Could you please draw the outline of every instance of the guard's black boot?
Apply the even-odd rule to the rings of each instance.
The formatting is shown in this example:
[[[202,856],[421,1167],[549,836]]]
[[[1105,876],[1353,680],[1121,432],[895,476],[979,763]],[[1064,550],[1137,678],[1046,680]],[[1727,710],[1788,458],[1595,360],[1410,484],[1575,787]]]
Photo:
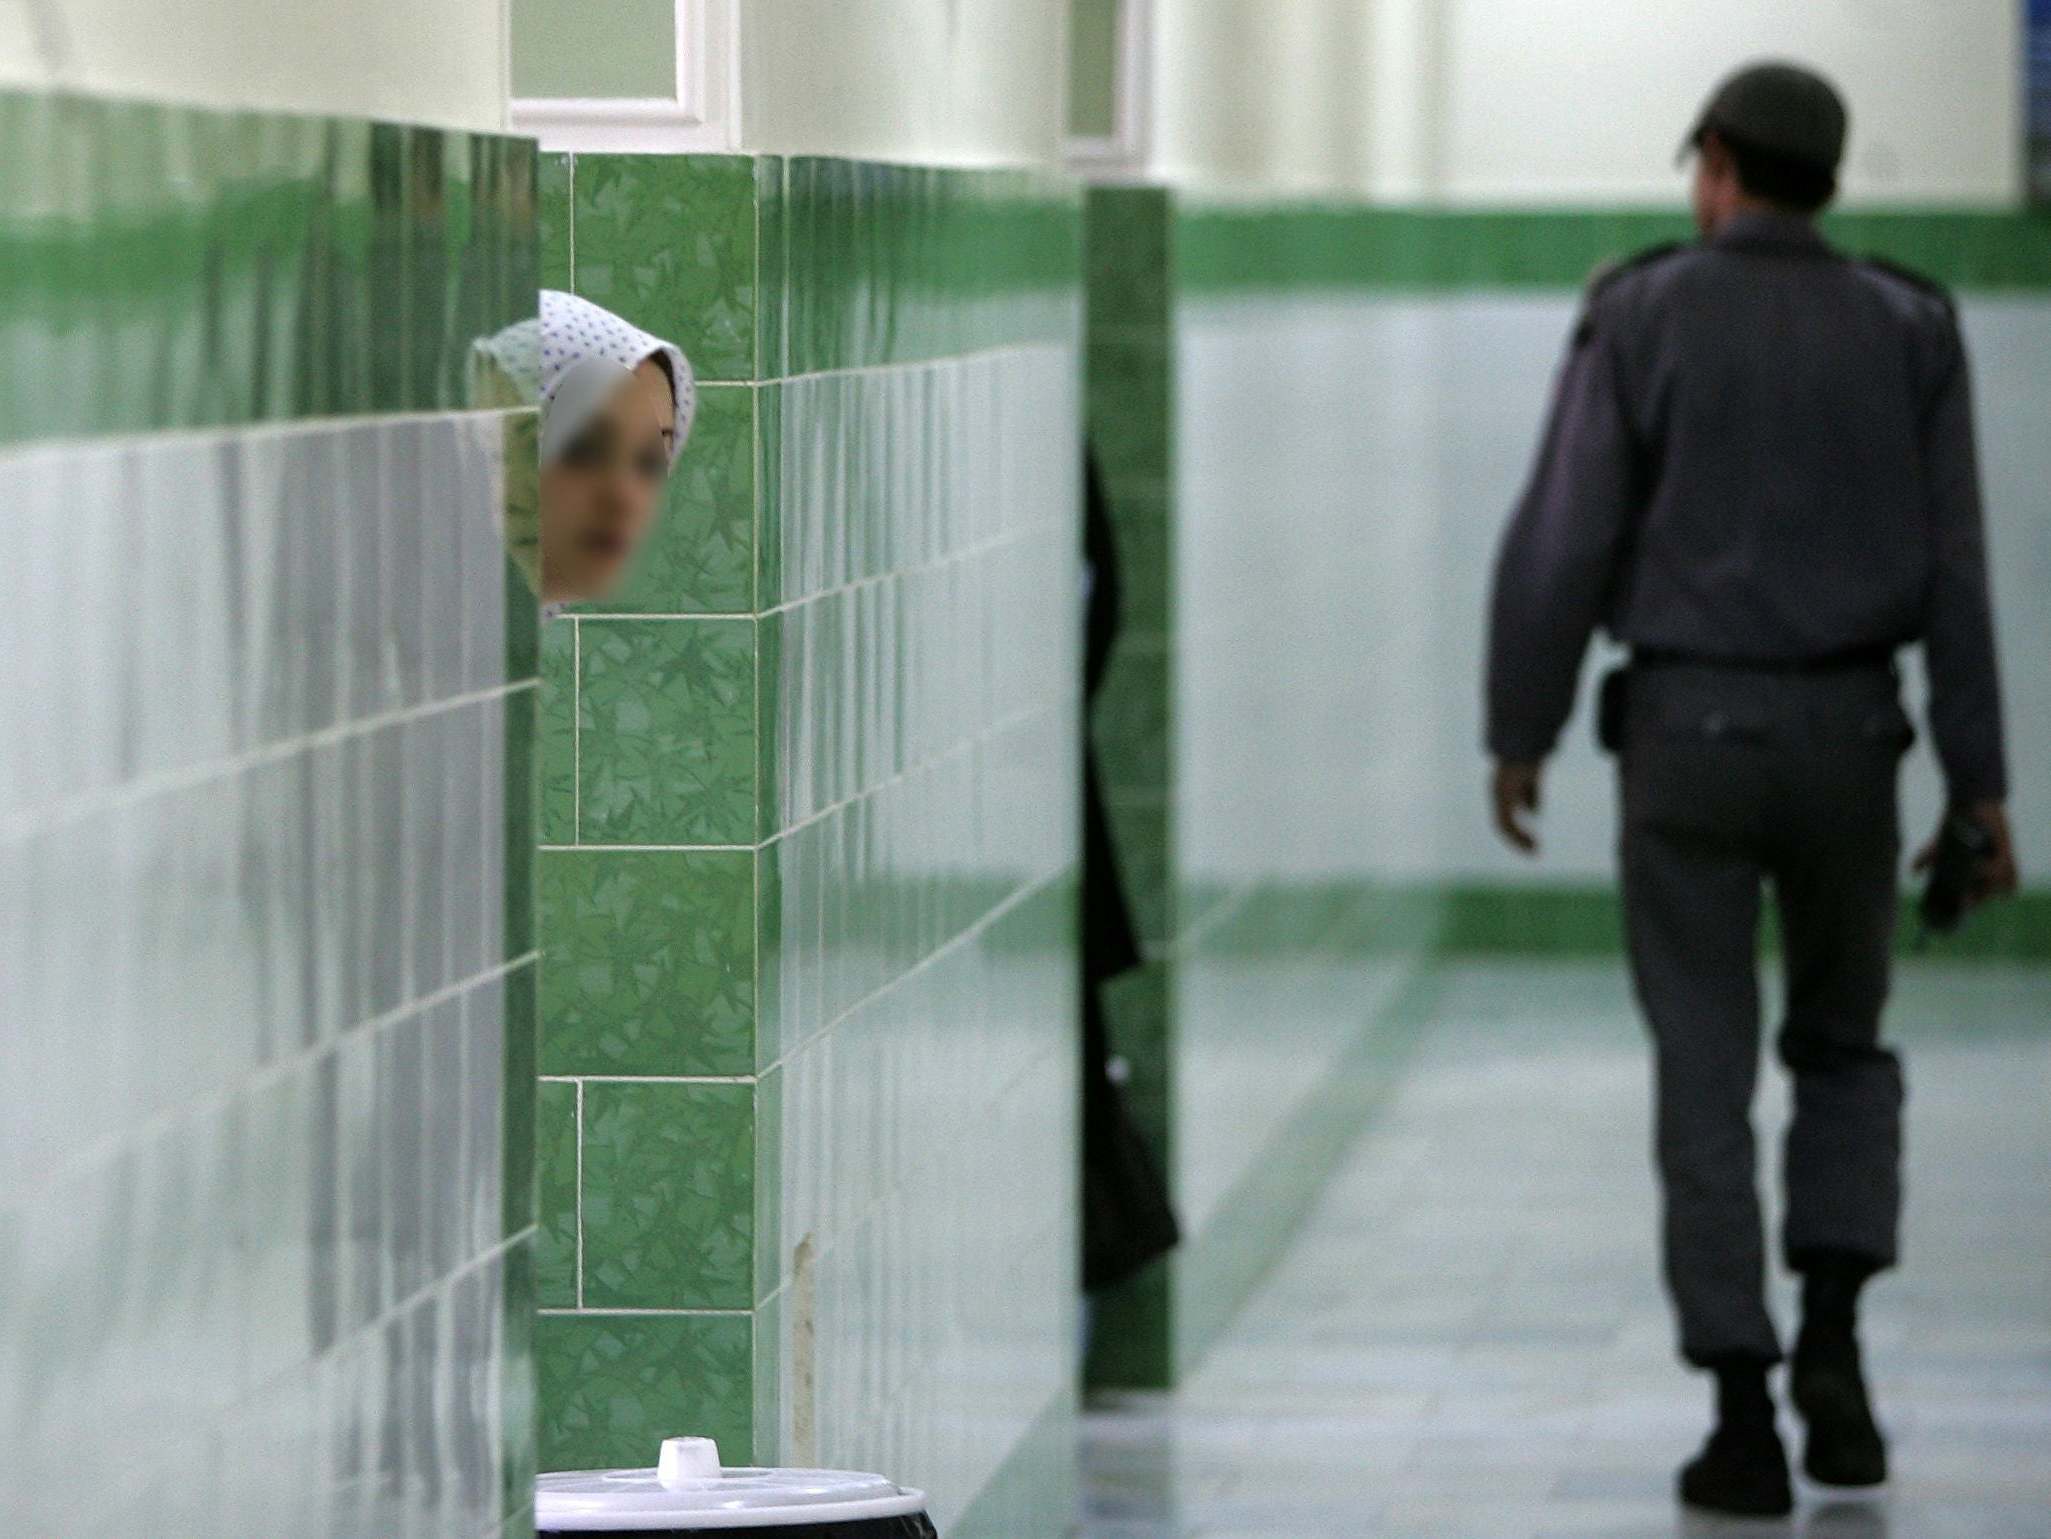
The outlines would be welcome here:
[[[1720,1514],[1769,1517],[1791,1513],[1793,1498],[1787,1458],[1775,1424],[1775,1407],[1767,1387],[1767,1365],[1753,1361],[1717,1365],[1718,1424],[1700,1454],[1680,1471],[1679,1496],[1687,1505]]]
[[[1858,1294],[1873,1268],[1859,1258],[1824,1258],[1809,1261],[1804,1274],[1803,1321],[1791,1363],[1791,1396],[1808,1429],[1803,1469],[1817,1483],[1841,1487],[1870,1487],[1887,1479],[1887,1447],[1872,1413],[1864,1379],[1856,1330]]]

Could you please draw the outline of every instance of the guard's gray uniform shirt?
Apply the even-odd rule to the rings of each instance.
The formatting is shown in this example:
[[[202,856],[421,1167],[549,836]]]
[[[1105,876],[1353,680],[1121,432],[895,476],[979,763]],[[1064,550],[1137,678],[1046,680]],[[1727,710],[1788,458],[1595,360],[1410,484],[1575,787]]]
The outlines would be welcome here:
[[[1647,259],[1595,284],[1564,370],[1534,477],[1510,523],[1497,564],[1489,663],[1488,748],[1500,759],[1533,763],[1549,754],[1570,711],[1587,642],[1598,623],[1624,644],[1706,659],[1793,664],[1919,641],[1925,644],[1932,730],[1953,798],[1968,801],[2005,795],[2005,764],[1967,367],[1954,310],[1942,292],[1888,269],[1844,259],[1804,219],[1758,213],[1733,220],[1711,240]]]

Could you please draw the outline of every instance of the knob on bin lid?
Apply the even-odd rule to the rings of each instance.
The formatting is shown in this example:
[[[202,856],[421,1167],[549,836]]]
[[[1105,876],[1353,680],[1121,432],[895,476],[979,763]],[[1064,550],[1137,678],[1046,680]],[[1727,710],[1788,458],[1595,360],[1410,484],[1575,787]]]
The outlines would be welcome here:
[[[542,1474],[537,1481],[536,1525],[540,1534],[662,1532],[792,1527],[910,1516],[925,1511],[924,1493],[902,1488],[876,1474],[814,1469],[721,1468],[716,1443],[706,1438],[665,1439],[655,1468]]]

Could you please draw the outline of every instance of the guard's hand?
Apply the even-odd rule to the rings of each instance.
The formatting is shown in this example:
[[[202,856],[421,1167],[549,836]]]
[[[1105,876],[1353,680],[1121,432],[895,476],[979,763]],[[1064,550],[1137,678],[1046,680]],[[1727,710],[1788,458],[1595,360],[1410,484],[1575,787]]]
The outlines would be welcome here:
[[[2013,895],[2019,888],[2019,873],[2012,832],[2003,801],[1991,800],[1972,804],[1963,809],[1988,832],[1992,842],[1991,850],[1978,864],[1967,894],[1967,907],[1975,907],[1992,900]],[[1926,872],[1934,865],[1942,832],[1941,822],[1939,832],[1916,855],[1912,866],[1917,875]]]
[[[1499,761],[1494,768],[1491,791],[1495,824],[1502,838],[1513,848],[1525,855],[1535,855],[1539,846],[1531,820],[1539,810],[1542,766],[1537,763]]]

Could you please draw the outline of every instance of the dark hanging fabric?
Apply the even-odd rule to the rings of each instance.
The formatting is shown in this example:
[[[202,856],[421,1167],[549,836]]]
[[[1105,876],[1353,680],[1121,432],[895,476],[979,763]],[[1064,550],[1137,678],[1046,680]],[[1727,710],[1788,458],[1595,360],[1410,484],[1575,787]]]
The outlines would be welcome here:
[[[1103,995],[1106,984],[1142,961],[1136,930],[1118,872],[1116,854],[1087,727],[1087,710],[1102,685],[1120,624],[1120,587],[1109,511],[1093,453],[1085,453],[1084,543],[1090,578],[1086,611],[1084,660],[1082,953],[1082,1275],[1084,1288],[1093,1292],[1128,1278],[1178,1243],[1179,1231],[1158,1161],[1131,1116],[1122,1091],[1109,1072],[1112,1053]]]

